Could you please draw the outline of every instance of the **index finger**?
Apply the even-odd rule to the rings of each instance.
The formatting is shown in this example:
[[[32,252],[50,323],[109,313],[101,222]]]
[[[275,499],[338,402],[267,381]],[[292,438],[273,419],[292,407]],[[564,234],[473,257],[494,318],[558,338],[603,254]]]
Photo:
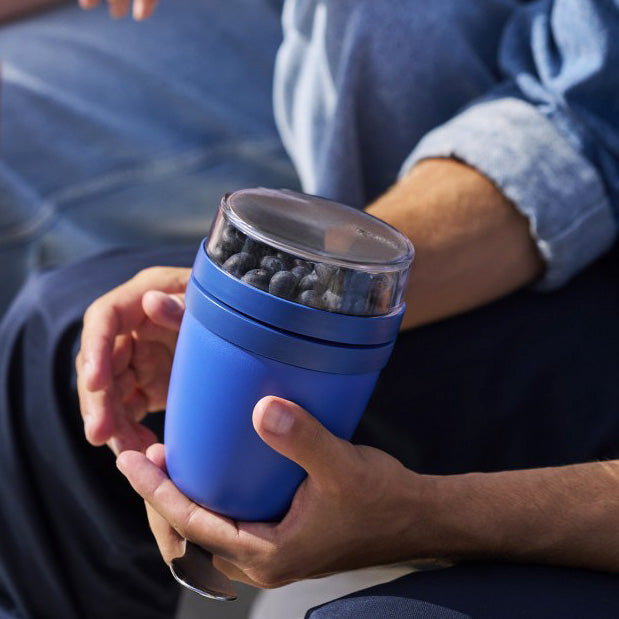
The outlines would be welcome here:
[[[145,292],[153,289],[171,293],[181,292],[185,290],[191,269],[167,267],[154,267],[142,271],[132,278],[96,300],[85,312],[81,340],[81,352],[83,360],[84,384],[89,391],[99,390],[108,385],[111,379],[111,358],[116,336],[128,333],[139,327],[146,317],[142,305],[142,298]]]
[[[117,458],[117,467],[125,475],[136,492],[184,538],[194,541],[216,554],[226,558],[232,558],[237,555],[241,542],[238,529],[232,520],[201,507],[182,494],[166,474],[143,454],[136,451],[124,451]]]

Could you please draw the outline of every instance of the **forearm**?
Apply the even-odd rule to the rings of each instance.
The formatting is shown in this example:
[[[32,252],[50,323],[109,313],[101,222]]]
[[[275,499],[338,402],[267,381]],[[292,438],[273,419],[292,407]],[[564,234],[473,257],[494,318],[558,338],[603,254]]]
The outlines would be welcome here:
[[[529,232],[529,223],[490,181],[468,166],[449,159],[429,159],[422,162],[366,210],[372,214],[390,223],[411,238],[415,246],[416,256],[407,297],[407,309],[402,328],[407,328],[453,315],[483,304],[509,293],[532,281],[542,273],[543,265]]]
[[[432,533],[436,555],[457,559],[494,559],[581,567],[619,573],[619,460],[548,468],[485,474],[478,473],[463,475],[426,478],[432,490],[428,495],[433,524]]]

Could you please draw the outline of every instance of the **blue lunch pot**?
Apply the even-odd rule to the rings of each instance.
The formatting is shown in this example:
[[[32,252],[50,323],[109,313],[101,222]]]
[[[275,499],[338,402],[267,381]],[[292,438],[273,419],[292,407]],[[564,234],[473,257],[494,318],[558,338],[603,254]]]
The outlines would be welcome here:
[[[277,520],[283,516],[306,472],[265,444],[253,429],[252,414],[255,403],[266,395],[276,395],[300,404],[336,435],[348,440],[357,426],[380,372],[389,358],[404,311],[404,295],[414,252],[411,242],[394,228],[362,211],[324,199],[283,190],[247,189],[224,196],[208,237],[199,248],[186,292],[186,309],[177,342],[169,388],[165,424],[166,463],[170,477],[183,493],[199,504],[237,520]]]

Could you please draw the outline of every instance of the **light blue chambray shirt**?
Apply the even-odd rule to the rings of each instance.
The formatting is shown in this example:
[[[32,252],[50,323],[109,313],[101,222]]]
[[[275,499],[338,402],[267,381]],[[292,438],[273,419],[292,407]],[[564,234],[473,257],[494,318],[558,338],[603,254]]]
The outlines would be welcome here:
[[[546,0],[531,2],[512,0],[437,0],[432,3],[410,0],[287,0],[283,12],[284,40],[277,59],[274,97],[276,117],[282,138],[297,167],[305,190],[361,207],[377,197],[419,160],[429,157],[455,157],[478,169],[493,181],[529,220],[532,234],[548,267],[539,288],[556,288],[610,247],[616,237],[619,208],[619,1],[613,0]]]

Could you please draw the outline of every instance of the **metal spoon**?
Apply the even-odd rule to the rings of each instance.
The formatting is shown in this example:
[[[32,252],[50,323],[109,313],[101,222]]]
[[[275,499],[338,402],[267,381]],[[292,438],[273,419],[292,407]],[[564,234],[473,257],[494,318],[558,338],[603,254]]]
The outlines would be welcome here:
[[[184,555],[171,561],[170,568],[175,579],[181,584],[191,590],[203,596],[222,601],[231,601],[237,598],[232,582],[222,573],[213,566],[211,553],[197,545],[187,541]]]

